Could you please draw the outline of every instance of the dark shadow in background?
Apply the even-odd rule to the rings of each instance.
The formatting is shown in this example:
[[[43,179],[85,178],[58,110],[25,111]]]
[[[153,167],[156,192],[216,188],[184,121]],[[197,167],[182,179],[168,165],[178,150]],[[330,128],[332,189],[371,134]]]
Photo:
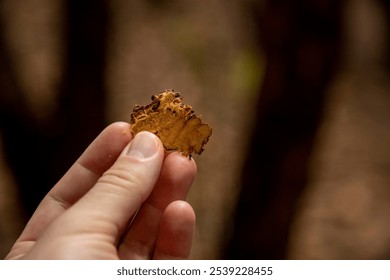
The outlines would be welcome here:
[[[389,29],[390,23],[390,1],[386,0],[382,0],[380,1],[383,6],[386,13],[387,27],[388,25],[387,32],[387,36],[386,46],[387,54],[386,52],[387,59],[386,64],[387,62],[387,70],[390,74],[390,27]]]
[[[69,0],[64,2],[65,6],[64,12],[65,26],[64,34],[65,38],[63,80],[59,90],[59,103],[58,110],[51,119],[44,122],[37,119],[27,105],[16,79],[16,73],[6,45],[4,41],[4,29],[0,27],[0,63],[0,128],[2,132],[5,155],[19,187],[21,202],[25,209],[26,218],[30,217],[40,201],[46,193],[61,177],[91,141],[104,127],[104,99],[105,94],[104,83],[104,75],[106,52],[107,4],[105,0],[93,0],[85,1]]]
[[[343,1],[335,0],[311,1],[280,1],[268,0],[262,9],[253,9],[257,12],[259,41],[262,45],[266,56],[267,66],[258,104],[256,122],[241,179],[242,188],[235,219],[232,226],[232,235],[223,258],[232,259],[285,259],[290,226],[294,214],[296,201],[302,193],[306,184],[308,164],[317,128],[321,120],[326,89],[337,68],[340,49],[341,19]]]

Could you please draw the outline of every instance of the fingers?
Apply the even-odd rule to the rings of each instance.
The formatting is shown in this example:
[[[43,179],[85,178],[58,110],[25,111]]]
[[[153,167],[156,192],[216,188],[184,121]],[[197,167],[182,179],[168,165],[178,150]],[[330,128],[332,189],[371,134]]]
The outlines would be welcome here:
[[[183,200],[187,197],[188,193],[197,173],[197,167],[194,160],[184,156],[177,152],[175,152],[170,154],[166,157],[158,183],[151,194],[147,201],[151,205],[156,208],[164,210],[168,205],[170,203],[175,200]]]
[[[191,206],[187,202],[181,201],[175,201],[169,205],[163,215],[160,227],[160,231],[157,240],[153,259],[159,260],[178,259],[188,259],[190,255],[195,227],[195,214]]]
[[[167,206],[173,201],[186,199],[188,193],[195,177],[196,173],[196,165],[194,160],[190,160],[176,152],[168,155],[164,161],[160,177],[157,184],[149,197],[141,207],[137,215],[128,232],[124,237],[119,247],[119,255],[121,259],[148,259],[152,257],[162,216]]]
[[[123,122],[118,122],[110,125],[95,139],[77,161],[47,195],[42,201],[27,225],[18,241],[36,240],[51,222],[84,195],[97,181],[102,174],[113,165],[116,159],[132,138],[130,131],[130,124]]]
[[[92,236],[96,239],[103,240],[102,244],[109,244],[111,249],[116,249],[118,239],[127,227],[131,218],[137,210],[142,205],[132,227],[124,238],[123,244],[133,244],[129,246],[122,246],[118,253],[128,257],[129,249],[133,250],[138,258],[152,257],[153,251],[156,258],[172,257],[177,258],[187,258],[190,250],[195,220],[195,216],[191,207],[185,202],[171,202],[185,199],[196,174],[195,162],[176,153],[169,154],[164,161],[164,151],[161,141],[154,134],[147,132],[139,132],[132,141],[129,124],[125,123],[116,123],[106,128],[96,139],[44,199],[30,220],[18,241],[17,254],[23,256],[30,248],[32,252],[44,248],[43,252],[49,252],[56,240],[64,240],[63,237]],[[177,238],[179,248],[163,238]]]
[[[158,137],[151,133],[147,132],[139,132],[119,157],[112,167],[106,171],[91,190],[86,194],[82,198],[60,217],[56,221],[63,228],[55,235],[80,234],[97,234],[114,245],[117,241],[116,239],[127,225],[130,218],[149,195],[157,181],[160,174],[164,155],[163,147]]]

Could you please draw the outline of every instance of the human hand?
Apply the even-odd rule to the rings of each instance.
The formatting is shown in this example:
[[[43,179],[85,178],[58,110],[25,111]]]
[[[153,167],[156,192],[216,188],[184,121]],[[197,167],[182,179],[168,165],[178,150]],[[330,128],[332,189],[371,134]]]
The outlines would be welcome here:
[[[189,257],[195,225],[195,215],[191,206],[184,201],[196,174],[195,162],[175,152],[164,157],[164,149],[158,137],[151,133],[141,132],[132,139],[129,123],[119,122],[107,127],[92,143],[58,183],[49,192],[42,201],[8,255],[6,259],[185,259]]]

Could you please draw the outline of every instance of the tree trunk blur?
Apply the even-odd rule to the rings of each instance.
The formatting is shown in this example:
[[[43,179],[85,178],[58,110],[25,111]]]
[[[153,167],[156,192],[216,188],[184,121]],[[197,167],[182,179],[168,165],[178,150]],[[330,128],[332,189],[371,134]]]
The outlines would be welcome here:
[[[105,124],[104,112],[105,92],[106,39],[107,25],[107,1],[103,0],[83,1],[71,0],[66,2],[66,12],[65,37],[67,44],[67,52],[65,55],[65,73],[62,88],[60,94],[61,110],[61,114],[64,118],[64,129],[61,147],[60,154],[56,156],[58,160],[57,164],[62,170],[67,169],[72,162],[76,159],[87,146],[100,132]],[[68,159],[64,165],[63,158]]]
[[[65,61],[62,73],[62,81],[59,86],[59,96],[57,109],[50,119],[43,120],[37,117],[27,105],[16,80],[17,72],[12,68],[13,62],[9,60],[10,54],[5,43],[0,46],[0,89],[1,93],[0,122],[6,156],[16,179],[22,203],[27,217],[31,215],[40,201],[48,190],[58,181],[87,145],[100,131],[104,126],[104,77],[107,12],[106,1],[102,0],[86,1],[69,0],[64,2],[64,18],[65,38],[64,55]],[[0,33],[1,41],[5,42],[4,34]]]
[[[341,19],[342,1],[333,0],[315,1],[274,1],[268,0],[262,9],[257,9],[259,40],[263,46],[267,62],[267,66],[263,84],[259,94],[256,124],[242,174],[242,189],[232,230],[232,234],[225,257],[236,259],[285,259],[287,240],[291,222],[294,217],[295,205],[305,187],[308,164],[317,128],[321,120],[326,87],[337,69],[337,61],[340,47]]]

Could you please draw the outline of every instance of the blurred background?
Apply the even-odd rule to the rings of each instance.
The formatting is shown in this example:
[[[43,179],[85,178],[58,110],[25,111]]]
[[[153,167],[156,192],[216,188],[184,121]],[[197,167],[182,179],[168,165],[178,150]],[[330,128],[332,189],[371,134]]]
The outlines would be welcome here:
[[[390,93],[389,2],[384,0],[286,0],[198,1],[176,0],[84,0],[0,0],[0,257],[5,256],[41,199],[106,125],[115,121],[129,121],[133,105],[150,103],[150,96],[166,89],[174,89],[184,95],[184,102],[193,106],[213,128],[213,134],[202,156],[195,156],[198,167],[198,176],[189,198],[197,214],[197,226],[192,254],[193,259],[390,259],[390,253]]]

